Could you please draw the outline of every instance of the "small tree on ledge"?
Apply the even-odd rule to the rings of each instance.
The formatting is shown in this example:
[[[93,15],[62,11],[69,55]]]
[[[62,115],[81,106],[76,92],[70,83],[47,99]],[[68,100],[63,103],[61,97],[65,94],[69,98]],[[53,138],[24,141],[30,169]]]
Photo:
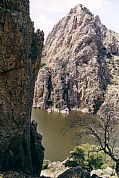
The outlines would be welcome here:
[[[115,148],[117,147],[117,137],[114,132],[116,126],[117,126],[119,119],[119,114],[118,109],[119,111],[118,105],[116,105],[105,103],[101,109],[100,110],[99,117],[96,119],[90,115],[90,118],[85,117],[81,120],[81,124],[85,129],[85,133],[86,135],[90,135],[94,137],[99,145],[100,145],[101,149],[102,150],[103,150],[105,154],[109,155],[116,164],[116,172],[119,178],[119,156]]]

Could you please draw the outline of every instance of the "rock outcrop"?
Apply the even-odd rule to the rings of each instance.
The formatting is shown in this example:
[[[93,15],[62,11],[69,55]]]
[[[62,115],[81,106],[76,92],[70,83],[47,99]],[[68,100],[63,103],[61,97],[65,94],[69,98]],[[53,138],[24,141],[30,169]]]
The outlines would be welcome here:
[[[41,145],[41,138],[36,131],[35,128],[33,132],[33,122],[31,125],[31,113],[33,96],[34,90],[34,86],[40,62],[41,53],[43,46],[44,35],[39,29],[35,34],[34,32],[33,23],[29,16],[29,0],[1,0],[0,3],[0,173],[13,170],[19,172],[36,176],[40,174],[41,169],[41,165],[43,158],[43,153],[44,149]],[[41,156],[41,158],[38,157]]]
[[[78,166],[76,167],[67,169],[67,170],[57,177],[58,178],[75,178],[73,177],[78,178],[89,178],[90,176],[88,172],[83,170],[80,166]]]
[[[119,43],[119,35],[107,29],[101,22],[98,16],[94,17],[94,15],[86,8],[81,5],[77,5],[75,8],[71,9],[67,16],[62,19],[56,24],[51,32],[48,37],[46,41],[44,52],[42,60],[42,66],[38,73],[38,77],[36,83],[34,97],[34,107],[45,108],[53,108],[50,110],[63,111],[66,109],[76,109],[81,111],[86,112],[96,113],[105,100],[105,93],[108,85],[111,84],[112,79],[112,75],[108,67],[105,58],[110,58],[111,59],[113,55],[118,55]]]

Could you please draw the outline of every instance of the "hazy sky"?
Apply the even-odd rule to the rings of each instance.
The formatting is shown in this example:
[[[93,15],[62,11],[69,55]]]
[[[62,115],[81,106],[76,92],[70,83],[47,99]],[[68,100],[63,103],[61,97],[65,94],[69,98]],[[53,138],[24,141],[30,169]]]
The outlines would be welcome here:
[[[53,26],[64,16],[70,11],[70,9],[74,7],[78,4],[82,4],[88,8],[92,12],[96,15],[98,14],[100,16],[102,23],[106,25],[109,28],[117,32],[119,32],[119,0],[30,0],[31,17],[34,22],[35,26],[35,28],[39,28],[45,32],[45,37],[46,37],[48,33],[52,30]]]

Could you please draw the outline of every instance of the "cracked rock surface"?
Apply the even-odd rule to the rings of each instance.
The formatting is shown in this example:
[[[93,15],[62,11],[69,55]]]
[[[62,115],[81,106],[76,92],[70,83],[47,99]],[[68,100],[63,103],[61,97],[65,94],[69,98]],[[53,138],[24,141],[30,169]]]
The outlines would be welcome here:
[[[13,170],[20,171],[27,174],[40,175],[41,164],[36,172],[37,167],[36,163],[42,162],[43,156],[43,150],[39,136],[33,136],[33,132],[31,132],[31,114],[34,86],[39,66],[42,48],[43,46],[43,33],[39,29],[35,34],[34,32],[33,23],[29,16],[29,0],[1,0],[0,3],[0,172],[4,172]],[[38,150],[34,150],[31,147],[31,142],[33,141]],[[39,160],[38,153],[41,149],[41,161]],[[33,160],[33,153],[36,157],[35,156],[36,160]],[[36,129],[35,134],[37,135]]]
[[[95,17],[89,10],[81,5],[77,5],[75,8],[71,9],[67,16],[63,18],[55,25],[53,29],[48,36],[46,40],[45,48],[43,53],[42,64],[41,68],[39,71],[37,80],[35,85],[34,102],[34,107],[45,108],[50,108],[54,111],[62,111],[67,109],[71,110],[72,109],[80,110],[80,111],[92,113],[96,113],[104,102],[105,98],[105,91],[107,90],[107,86],[111,83],[112,79],[112,75],[106,63],[106,58],[112,58],[113,55],[118,55],[119,47],[119,35],[112,31],[107,29],[101,22],[98,16]]]

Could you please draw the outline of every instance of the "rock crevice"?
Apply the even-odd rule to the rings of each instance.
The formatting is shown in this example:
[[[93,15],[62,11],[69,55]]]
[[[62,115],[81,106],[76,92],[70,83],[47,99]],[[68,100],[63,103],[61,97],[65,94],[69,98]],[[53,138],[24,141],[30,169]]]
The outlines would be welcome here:
[[[97,112],[104,101],[105,100],[104,95],[108,85],[111,83],[112,77],[111,73],[106,64],[105,60],[107,56],[110,57],[114,54],[118,55],[119,41],[119,35],[117,39],[117,34],[107,29],[101,22],[99,16],[95,16],[86,8],[81,5],[77,5],[75,8],[71,9],[67,16],[63,18],[56,24],[51,32],[48,36],[46,42],[42,60],[43,66],[39,71],[38,76],[36,83],[34,97],[34,107],[45,108],[51,108],[51,110],[57,110],[58,112],[68,108],[69,110],[74,109],[95,113]]]
[[[34,32],[33,23],[29,16],[29,0],[2,0],[0,3],[0,172],[7,171],[20,171],[24,173],[39,176],[41,170],[40,166],[39,173],[34,169],[37,169],[37,160],[35,166],[32,158],[32,154],[31,143],[33,140],[31,140],[31,113],[33,96],[34,90],[34,86],[37,74],[39,67],[41,54],[43,46],[43,42],[44,38],[43,32],[39,30],[35,33]],[[36,146],[39,148],[42,154],[41,159],[41,165],[43,157],[43,149],[40,142],[38,138],[33,138]]]

